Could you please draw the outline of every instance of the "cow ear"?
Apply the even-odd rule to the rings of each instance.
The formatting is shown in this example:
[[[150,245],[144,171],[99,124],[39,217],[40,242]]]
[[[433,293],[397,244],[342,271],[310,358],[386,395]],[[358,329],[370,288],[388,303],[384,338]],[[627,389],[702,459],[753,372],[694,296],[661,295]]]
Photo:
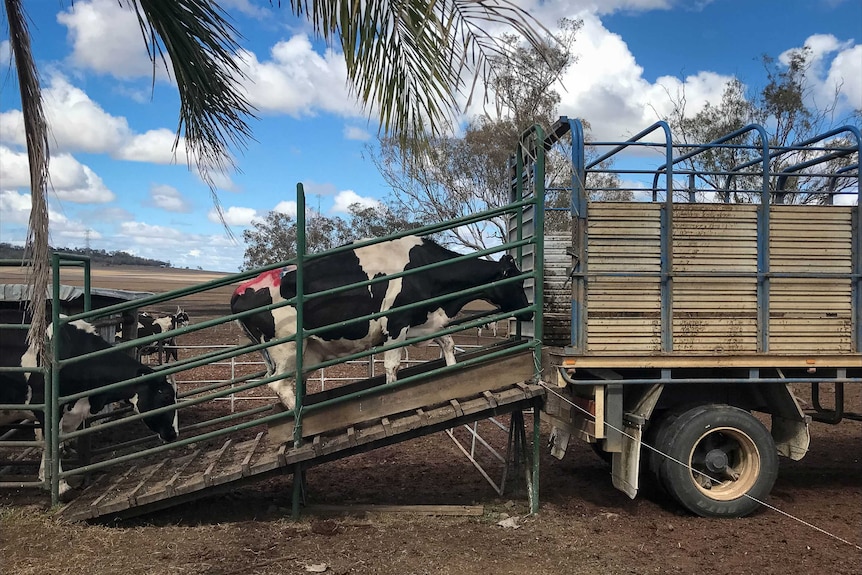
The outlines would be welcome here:
[[[517,267],[514,257],[509,254],[504,254],[500,259],[500,263],[504,266],[503,273],[503,277],[511,277],[520,273],[520,271]]]

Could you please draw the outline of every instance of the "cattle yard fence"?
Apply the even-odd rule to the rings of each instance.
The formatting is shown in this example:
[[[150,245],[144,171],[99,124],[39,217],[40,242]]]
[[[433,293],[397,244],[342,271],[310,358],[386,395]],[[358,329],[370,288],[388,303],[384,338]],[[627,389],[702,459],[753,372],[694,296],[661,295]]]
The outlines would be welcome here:
[[[333,409],[350,410],[350,406],[377,396],[443,380],[456,389],[462,384],[456,374],[465,369],[472,374],[463,380],[476,384],[488,370],[488,387],[470,391],[480,396],[490,415],[536,407],[541,399],[534,388],[522,384],[537,381],[540,375],[544,218],[544,180],[534,178],[531,166],[544,161],[543,132],[537,127],[525,135],[516,152],[513,166],[510,202],[501,207],[382,238],[358,242],[319,254],[306,254],[305,233],[305,196],[302,184],[297,184],[298,255],[295,259],[125,303],[94,309],[87,297],[83,312],[63,317],[55,307],[51,318],[55,326],[79,320],[92,321],[100,318],[163,304],[183,297],[237,285],[262,273],[290,265],[297,265],[297,297],[262,308],[272,310],[285,305],[296,306],[298,335],[265,342],[196,350],[194,355],[153,367],[155,373],[85,391],[62,393],[58,378],[63,367],[87,357],[99,357],[103,352],[61,360],[59,345],[50,347],[50,360],[43,370],[48,381],[45,405],[0,405],[0,409],[46,410],[45,442],[19,439],[0,441],[0,448],[19,447],[45,448],[46,457],[45,480],[27,483],[44,485],[50,491],[52,504],[60,504],[60,480],[81,483],[87,476],[109,473],[112,469],[142,467],[158,458],[183,453],[196,446],[216,444],[226,438],[249,439],[259,430],[287,424],[292,435],[281,445],[276,466],[286,466],[294,472],[293,513],[298,516],[304,467],[314,461],[308,459],[312,431],[303,429],[306,419]],[[167,375],[182,382],[183,374],[202,366],[240,361],[238,357],[315,334],[326,328],[310,329],[303,327],[303,305],[307,300],[439,268],[445,264],[438,263],[318,293],[303,294],[303,264],[328,254],[368,246],[410,235],[434,235],[468,224],[496,219],[511,222],[509,239],[500,245],[455,257],[452,263],[509,252],[525,274],[431,299],[433,303],[480,293],[484,289],[522,281],[529,294],[529,306],[511,312],[487,311],[473,315],[438,332],[311,365],[304,365],[302,355],[297,353],[295,373],[268,374],[252,364],[236,372],[227,380],[198,381],[195,387],[181,390],[176,404],[142,414],[131,414],[118,420],[107,416],[100,424],[71,431],[59,430],[60,406],[101,392]],[[292,377],[351,361],[369,362],[369,357],[389,350],[423,344],[439,336],[456,334],[504,321],[521,312],[532,312],[537,320],[526,326],[513,321],[506,342],[460,353],[456,365],[447,366],[438,361],[400,370],[398,381],[348,389],[342,395],[307,395],[303,379],[298,377],[295,409],[290,411],[268,404],[233,410],[212,416],[211,407],[285,377]],[[260,310],[200,321],[166,332],[118,343],[111,349],[133,354],[136,348],[228,324]],[[147,415],[179,411],[180,438],[169,444],[155,444],[153,435],[142,434],[141,420]],[[86,266],[84,292],[90,291],[89,260],[63,254],[52,255],[54,292],[59,288],[63,267],[70,265]],[[538,507],[538,417],[533,418],[530,497],[533,508]],[[456,424],[476,416],[452,397],[446,401]],[[517,395],[484,391],[505,387],[492,380],[519,377]],[[60,468],[60,445],[73,445],[81,458]],[[428,302],[421,302],[364,316],[353,321],[366,322]],[[142,499],[140,485],[123,505],[129,506]],[[428,433],[444,422],[426,421]],[[20,487],[25,482],[14,480],[0,485]],[[526,435],[520,434],[519,446],[526,451]],[[259,432],[251,450],[260,449]],[[315,431],[315,451],[322,435]],[[203,476],[208,483],[211,465]],[[246,459],[244,471],[254,466]],[[423,413],[422,406],[415,406],[416,413]],[[425,434],[420,428],[410,435]]]

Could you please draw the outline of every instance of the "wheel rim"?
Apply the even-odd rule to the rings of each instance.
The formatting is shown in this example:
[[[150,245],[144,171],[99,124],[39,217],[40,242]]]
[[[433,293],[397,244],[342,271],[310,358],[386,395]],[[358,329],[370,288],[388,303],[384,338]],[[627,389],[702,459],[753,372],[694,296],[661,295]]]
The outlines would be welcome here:
[[[741,497],[750,491],[759,477],[761,468],[759,452],[755,443],[750,436],[738,429],[725,427],[708,430],[698,438],[691,451],[689,461],[692,482],[701,493],[714,500],[727,501]]]

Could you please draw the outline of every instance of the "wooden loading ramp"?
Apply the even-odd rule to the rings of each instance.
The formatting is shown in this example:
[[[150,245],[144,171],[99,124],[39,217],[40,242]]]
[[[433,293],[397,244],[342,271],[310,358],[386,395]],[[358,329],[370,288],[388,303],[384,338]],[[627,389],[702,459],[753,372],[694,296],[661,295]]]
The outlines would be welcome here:
[[[90,484],[73,500],[58,511],[59,518],[72,521],[134,517],[234,489],[246,483],[294,471],[296,463],[305,468],[475,421],[541,405],[545,389],[530,382],[534,368],[532,351],[527,350],[471,365],[457,371],[441,374],[400,387],[375,393],[362,399],[309,411],[303,420],[304,443],[298,448],[282,440],[292,432],[292,421],[258,433],[254,438],[236,441],[228,435],[222,444],[136,465],[128,464],[113,466],[94,476]],[[309,397],[309,403],[381,384],[381,378],[372,378]],[[439,367],[442,360],[400,370],[399,375],[408,376]],[[457,355],[459,361],[490,352],[486,349]],[[507,344],[490,348],[496,351]]]

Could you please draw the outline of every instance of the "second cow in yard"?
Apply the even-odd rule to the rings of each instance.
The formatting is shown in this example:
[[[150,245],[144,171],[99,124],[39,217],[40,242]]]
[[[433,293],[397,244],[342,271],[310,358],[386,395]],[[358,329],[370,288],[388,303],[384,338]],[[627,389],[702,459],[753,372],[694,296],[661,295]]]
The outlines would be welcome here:
[[[449,325],[465,305],[474,300],[485,300],[504,312],[517,312],[518,319],[527,320],[532,317],[522,280],[489,287],[492,282],[521,275],[512,256],[504,255],[498,262],[477,258],[450,263],[404,276],[349,288],[339,292],[307,299],[304,306],[304,330],[325,329],[305,339],[303,365],[310,367],[327,360],[345,356],[382,345],[402,342],[410,338],[429,335]],[[460,255],[417,235],[328,255],[308,261],[304,266],[304,294],[309,295],[454,259]],[[296,297],[296,265],[266,272],[238,286],[231,299],[231,312],[241,313]],[[251,341],[261,343],[294,335],[297,329],[296,308],[285,306],[244,316],[239,321]],[[265,348],[262,352],[270,375],[295,372],[296,342],[288,342]],[[289,410],[295,407],[295,379],[291,376],[269,384]],[[387,382],[395,382],[402,349],[396,348],[383,354]],[[487,286],[477,292],[402,310],[402,307],[479,286]],[[445,336],[440,341],[448,365],[455,363],[450,337]],[[349,322],[356,318],[391,310],[389,314],[375,319]]]
[[[102,387],[154,373],[153,369],[140,363],[121,351],[112,350],[110,345],[99,336],[91,324],[79,320],[64,325],[55,333],[53,324],[49,324],[46,334],[50,345],[60,345],[60,359],[69,359],[104,350],[111,350],[103,355],[83,359],[63,366],[59,374],[59,397],[92,391],[88,396],[61,405],[60,431],[69,433],[79,428],[85,419],[114,402],[124,402],[130,404],[136,413],[143,413],[176,404],[176,388],[165,376],[155,377],[143,382],[134,382],[106,392]],[[31,320],[29,314],[19,310],[0,310],[0,347],[0,366],[34,368],[38,365],[36,354],[26,340],[27,330],[11,327],[27,325]],[[0,400],[22,405],[45,403],[46,389],[43,374],[39,371],[27,372],[0,372]],[[179,435],[176,410],[151,415],[142,419],[145,425],[165,442],[173,441]],[[35,418],[44,429],[45,415],[41,409],[34,409],[33,413],[18,411],[0,412],[0,425],[24,418]],[[61,494],[70,490],[64,479],[60,486]],[[43,477],[45,464],[44,453],[39,478]]]
[[[178,305],[176,313],[158,317],[146,312],[138,313],[137,337],[140,338],[166,332],[190,325],[189,315]],[[158,363],[161,364],[163,358],[165,363],[178,359],[178,353],[175,336],[166,338],[138,348],[138,356],[158,354]],[[122,331],[118,331],[117,340],[125,340],[124,335]]]

